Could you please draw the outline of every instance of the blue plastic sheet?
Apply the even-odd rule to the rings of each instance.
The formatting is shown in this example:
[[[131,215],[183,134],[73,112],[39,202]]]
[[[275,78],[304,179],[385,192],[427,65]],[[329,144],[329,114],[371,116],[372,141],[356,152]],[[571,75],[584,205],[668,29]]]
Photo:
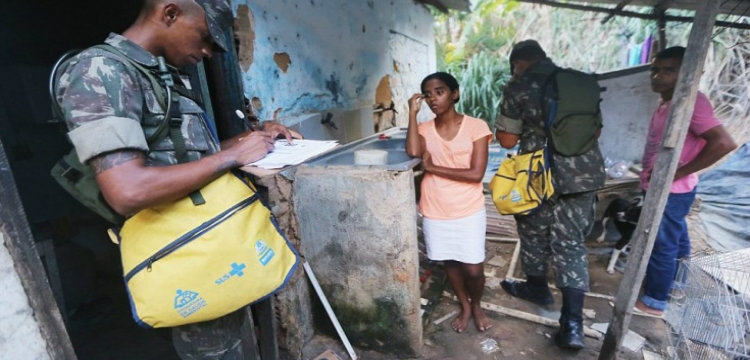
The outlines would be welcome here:
[[[702,202],[698,214],[707,235],[707,242],[713,249],[721,251],[730,251],[750,247],[750,142],[743,145],[734,153],[715,168],[702,174],[698,185],[697,194]]]

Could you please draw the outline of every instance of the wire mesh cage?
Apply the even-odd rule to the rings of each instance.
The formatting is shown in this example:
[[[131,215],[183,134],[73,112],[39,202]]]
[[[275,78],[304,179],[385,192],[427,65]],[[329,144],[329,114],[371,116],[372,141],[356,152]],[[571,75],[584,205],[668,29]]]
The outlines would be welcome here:
[[[731,252],[693,255],[690,260],[681,261],[677,273],[670,300],[665,313],[665,319],[671,331],[670,342],[670,355],[672,359],[691,360],[750,360],[750,248]]]

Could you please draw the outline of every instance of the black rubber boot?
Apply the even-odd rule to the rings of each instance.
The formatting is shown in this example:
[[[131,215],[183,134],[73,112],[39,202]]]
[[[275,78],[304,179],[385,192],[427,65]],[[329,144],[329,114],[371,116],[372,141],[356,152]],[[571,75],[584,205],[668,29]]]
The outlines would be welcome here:
[[[579,350],[584,347],[583,318],[582,314],[584,299],[584,291],[579,289],[569,288],[561,288],[563,303],[561,311],[560,324],[560,329],[555,338],[556,342],[559,347],[568,349]]]
[[[507,279],[502,281],[501,284],[502,288],[510,295],[542,306],[548,305],[553,303],[554,299],[547,285],[545,277],[535,276],[528,276],[526,282]]]

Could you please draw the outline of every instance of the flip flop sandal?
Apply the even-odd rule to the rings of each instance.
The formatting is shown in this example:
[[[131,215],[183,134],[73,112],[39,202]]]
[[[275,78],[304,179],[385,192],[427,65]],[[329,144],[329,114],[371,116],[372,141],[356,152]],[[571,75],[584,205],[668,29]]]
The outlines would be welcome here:
[[[663,319],[663,312],[658,313],[654,313],[641,310],[638,307],[634,306],[633,309],[633,314],[636,315],[656,318]]]

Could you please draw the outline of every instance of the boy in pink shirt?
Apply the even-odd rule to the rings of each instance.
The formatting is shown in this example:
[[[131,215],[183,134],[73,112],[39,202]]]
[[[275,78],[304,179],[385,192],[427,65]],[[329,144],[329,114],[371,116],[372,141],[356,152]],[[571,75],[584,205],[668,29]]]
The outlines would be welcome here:
[[[699,179],[696,172],[714,164],[729,152],[736,148],[734,141],[714,115],[712,107],[706,96],[699,92],[697,96],[688,131],[652,252],[643,284],[644,292],[636,303],[636,311],[658,316],[663,314],[676,273],[679,259],[690,256],[690,242],[685,219],[695,198],[695,189]],[[657,54],[651,68],[651,83],[653,91],[660,93],[661,97],[660,105],[653,114],[642,161],[641,186],[645,192],[648,188],[657,155],[661,146],[661,141],[685,49],[684,47],[670,47]]]

